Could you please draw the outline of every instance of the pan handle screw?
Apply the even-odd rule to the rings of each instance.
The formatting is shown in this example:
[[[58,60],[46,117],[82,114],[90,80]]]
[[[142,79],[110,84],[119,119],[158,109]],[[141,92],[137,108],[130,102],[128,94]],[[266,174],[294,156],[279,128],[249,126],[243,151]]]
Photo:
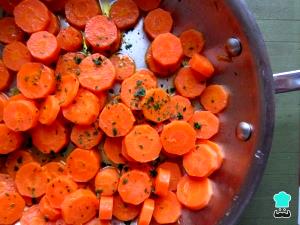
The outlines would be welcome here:
[[[240,55],[242,51],[242,46],[240,40],[237,38],[231,37],[233,38],[229,38],[226,43],[225,48],[230,57],[235,57]]]
[[[244,122],[240,122],[237,127],[236,132],[237,137],[241,140],[244,141],[246,141],[250,139],[252,132],[252,125],[248,124],[250,123]]]

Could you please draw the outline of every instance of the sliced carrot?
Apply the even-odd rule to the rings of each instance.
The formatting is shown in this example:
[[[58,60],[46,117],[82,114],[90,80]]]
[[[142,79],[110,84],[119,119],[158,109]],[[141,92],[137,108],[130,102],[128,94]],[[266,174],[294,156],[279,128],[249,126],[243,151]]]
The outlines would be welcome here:
[[[171,32],[173,25],[173,20],[170,12],[167,11],[160,8],[158,8],[149,12],[145,18],[144,23],[144,27],[145,31],[149,37],[153,39],[157,37],[160,34]]]
[[[0,173],[0,195],[2,195],[4,193],[9,192],[7,193],[14,192],[16,191],[15,183],[12,177],[7,174]]]
[[[194,29],[190,29],[181,33],[180,36],[181,43],[183,47],[184,56],[191,57],[196,53],[200,53],[203,49],[205,44],[204,34]]]
[[[49,220],[53,221],[56,220],[60,217],[61,213],[60,210],[54,208],[50,205],[49,201],[46,196],[43,196],[40,202],[39,201],[39,206],[41,214],[47,219],[45,220]]]
[[[77,76],[81,73],[80,72],[79,65],[84,58],[85,56],[81,53],[76,52],[78,53],[69,52],[59,57],[58,61],[57,61],[55,73],[59,81],[59,77],[62,77],[66,75],[71,74]]]
[[[176,196],[174,193],[169,191],[167,195],[166,196],[162,196],[156,199],[155,200],[155,208],[153,214],[153,216],[157,223],[162,224],[167,224],[176,222],[179,218],[181,214],[181,205]]]
[[[83,60],[82,61],[79,66],[81,72],[79,76],[79,81],[82,86],[90,90],[98,92],[109,89],[112,86],[115,79],[116,75],[115,69],[111,61],[104,56],[100,54],[96,53],[87,57]]]
[[[79,89],[79,90],[76,96],[71,104],[67,106],[62,109],[63,115],[66,119],[76,124],[83,125],[89,125],[96,121],[97,118],[99,114],[100,109],[99,100],[94,94],[87,90],[83,89]]]
[[[172,191],[176,191],[178,182],[180,179],[182,175],[181,171],[178,164],[174,162],[168,162],[168,161],[159,165],[157,169],[163,169],[169,171],[170,171],[170,176],[171,174],[170,181],[169,190]]]
[[[45,218],[40,211],[40,208],[38,204],[30,207],[30,208],[23,212],[23,214],[20,220],[20,224],[25,225],[48,225]]]
[[[52,12],[60,12],[64,10],[66,2],[68,1],[66,0],[52,0],[45,2],[45,3]]]
[[[221,148],[217,143],[207,140],[200,140],[198,139],[196,143],[197,144],[205,144],[209,146],[217,155],[218,162],[218,166],[217,168],[218,170],[221,166],[224,160],[224,156],[225,157],[223,152]]]
[[[161,0],[146,0],[148,1],[140,0],[135,0],[135,2],[141,10],[145,11],[149,11],[154,9],[158,7],[159,7]]]
[[[77,76],[76,76],[72,74],[68,74],[58,78],[56,86],[57,86],[55,94],[55,98],[57,99],[58,103],[61,107],[65,107],[71,104],[72,102],[75,98],[78,92],[79,88],[79,82]]]
[[[122,221],[128,221],[132,220],[137,217],[140,211],[140,206],[136,205],[129,204],[125,203],[119,195],[115,195],[114,197],[113,204],[113,216]]]
[[[199,73],[204,77],[206,78],[210,78],[213,75],[214,71],[214,67],[208,58],[205,57],[197,53],[194,53],[192,57],[189,62],[189,66],[195,71]]]
[[[144,125],[139,125],[135,126],[125,138],[125,144],[127,151],[128,156],[135,160],[136,161],[141,162],[143,163],[152,161],[159,157],[160,152],[162,147],[159,136],[158,132],[153,128],[146,124]]]
[[[105,140],[103,147],[104,152],[106,156],[107,156],[109,160],[116,164],[125,164],[125,159],[122,155],[122,139],[120,138],[113,138],[107,137]]]
[[[4,121],[3,120],[3,112],[4,108],[6,105],[8,101],[8,96],[6,94],[2,93],[0,93],[0,122]]]
[[[0,224],[13,224],[18,221],[21,217],[25,207],[25,202],[23,198],[16,192],[7,192],[0,194]]]
[[[100,198],[99,213],[99,219],[102,220],[110,220],[112,219],[113,207],[113,197],[111,196],[103,196]]]
[[[123,174],[120,179],[118,187],[118,191],[123,201],[134,205],[138,205],[140,204],[150,196],[152,182],[148,174],[144,172],[137,170],[132,170]]]
[[[153,80],[156,80],[157,79],[155,75],[151,70],[144,68],[140,69],[138,69],[135,74],[139,74],[150,75],[148,76],[152,77]]]
[[[190,124],[184,121],[174,121],[164,126],[163,130],[161,134],[161,142],[165,151],[168,153],[178,155],[182,155],[187,153],[195,147],[196,137],[196,132]]]
[[[117,26],[118,28],[122,30],[131,28],[137,23],[139,16],[139,10],[137,6],[133,0],[117,0],[116,2],[112,4],[110,11],[110,16],[111,18]]]
[[[1,91],[5,89],[9,86],[11,79],[12,81],[11,76],[8,70],[1,59],[0,60],[0,89]]]
[[[131,162],[135,162],[135,160],[131,158],[128,154],[127,149],[125,143],[125,138],[123,138],[122,145],[121,153],[124,158],[128,161]]]
[[[121,81],[131,76],[135,73],[135,64],[132,58],[129,58],[131,57],[127,55],[115,54],[110,58],[110,59],[114,66],[116,71],[116,79]]]
[[[209,139],[218,133],[220,124],[218,117],[208,111],[195,111],[193,116],[192,117],[189,121],[189,122],[194,128],[197,134],[197,138],[202,139]]]
[[[117,38],[110,46],[108,50],[107,50],[109,54],[112,54],[117,52],[117,50],[118,52],[121,46],[123,37],[121,31],[119,30],[117,30]]]
[[[54,34],[52,35],[57,35],[60,29],[60,23],[57,17],[58,16],[56,16],[52,13],[50,11],[50,22],[47,27],[46,30],[47,31],[50,33]]]
[[[171,116],[169,117],[173,120],[182,120],[187,121],[192,117],[194,110],[194,109],[189,99],[179,95],[174,95],[176,96],[171,96],[170,109]]]
[[[160,88],[154,88],[156,89],[151,89],[146,92],[146,94],[141,103],[143,112],[145,118],[151,121],[158,123],[166,120],[170,118],[170,97],[166,92],[166,91]]]
[[[108,95],[109,94],[105,91],[101,92],[98,92],[94,94],[98,97],[99,102],[100,112],[102,111],[105,106],[107,102]]]
[[[155,203],[153,199],[146,199],[143,204],[143,205],[138,221],[137,225],[149,225],[151,221],[154,210],[154,205]]]
[[[61,176],[65,174],[65,165],[59,162],[49,162],[43,166],[43,168],[45,172],[47,177],[47,181],[48,183],[55,179],[57,177]]]
[[[17,86],[18,88],[25,97],[32,99],[43,98],[50,94],[54,91],[55,87],[55,78],[53,70],[46,66],[42,64],[38,63],[25,63],[21,68],[17,75]]]
[[[117,190],[119,181],[119,172],[116,168],[112,167],[108,167],[101,169],[98,173],[95,178],[95,192],[101,196],[110,196],[114,194]]]
[[[15,23],[15,21],[13,17],[4,17],[0,19],[0,28],[1,26],[0,35],[0,42],[6,44],[17,41],[22,41],[24,37],[24,33]],[[0,4],[1,6],[1,2]]]
[[[53,123],[55,121],[60,110],[59,101],[55,96],[51,95],[49,95],[41,105],[40,107],[39,122],[42,124],[49,125]]]
[[[35,104],[30,101],[24,100],[17,100],[13,101],[9,101],[4,108],[3,113],[3,119],[7,127],[12,130],[17,131],[26,131],[36,126],[38,121],[39,111],[35,105]]]
[[[108,220],[100,220],[99,218],[95,218],[93,219],[84,225],[111,225],[111,222]]]
[[[164,196],[168,195],[171,178],[171,172],[168,170],[162,168],[158,168],[157,173],[157,175],[155,179],[155,193],[160,196]]]
[[[74,52],[80,50],[82,46],[82,35],[80,31],[71,26],[70,26],[63,29],[61,29],[57,37],[57,39],[58,43],[61,48],[62,49],[68,51],[72,51]]]
[[[213,193],[211,181],[207,178],[200,179],[194,178],[187,176],[183,176],[180,180],[177,187],[177,197],[181,204],[182,204],[188,208],[194,210],[199,210],[207,206],[211,198]]]
[[[12,131],[12,130],[8,128],[5,124],[1,123],[0,124],[0,144],[1,142],[0,150],[0,154],[7,154],[14,151],[20,147],[23,142],[23,137],[21,133]]]

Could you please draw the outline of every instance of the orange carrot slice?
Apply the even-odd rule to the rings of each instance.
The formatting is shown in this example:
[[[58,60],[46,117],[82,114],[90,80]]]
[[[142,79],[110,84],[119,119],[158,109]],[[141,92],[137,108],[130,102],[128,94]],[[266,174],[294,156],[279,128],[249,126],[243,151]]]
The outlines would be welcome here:
[[[113,197],[111,196],[103,196],[100,198],[99,213],[99,219],[102,220],[110,220],[112,219],[113,207]]]
[[[15,183],[13,178],[7,174],[0,173],[0,193],[2,194],[6,192],[12,192],[16,191]]]
[[[84,225],[111,225],[111,222],[108,220],[100,220],[99,218],[95,218],[93,219]]]
[[[46,196],[43,196],[40,202],[39,201],[39,206],[41,214],[48,220],[49,220],[53,221],[58,219],[59,218],[61,214],[60,210],[53,208],[50,204]]]
[[[58,43],[61,48],[62,49],[68,51],[74,51],[72,52],[78,51],[81,49],[82,45],[82,36],[81,32],[71,26],[68,27],[60,30],[60,31],[57,37],[57,39]]]
[[[173,120],[182,120],[187,121],[192,117],[194,110],[192,105],[189,99],[179,95],[174,95],[176,96],[171,96],[170,107],[171,108],[170,111],[171,114],[170,119]]]
[[[47,181],[48,183],[55,179],[56,178],[65,174],[65,165],[59,162],[49,162],[43,166],[43,168],[45,172],[47,177]]]
[[[117,164],[125,164],[125,159],[122,155],[122,139],[120,138],[113,138],[107,137],[105,140],[103,147],[104,152],[108,159],[114,163]]]
[[[57,99],[60,106],[63,107],[70,105],[75,98],[78,92],[79,88],[79,82],[77,76],[72,74],[68,74],[58,78],[57,76],[57,86],[55,94],[55,98]]]
[[[0,90],[2,90],[6,89],[9,85],[11,80],[11,76],[8,70],[4,64],[2,60],[0,60]]]
[[[59,102],[57,98],[55,96],[51,95],[49,95],[41,105],[40,107],[39,122],[42,124],[49,125],[53,123],[55,121],[60,110]]]
[[[0,223],[3,224],[15,224],[21,217],[25,207],[25,202],[23,198],[16,192],[5,192],[0,195]]]
[[[45,218],[41,212],[40,213],[40,208],[38,204],[30,207],[30,208],[23,212],[23,214],[20,220],[20,224],[25,225],[47,225],[46,219]]]
[[[0,124],[0,144],[1,142],[0,150],[0,154],[7,154],[14,151],[20,147],[23,141],[23,137],[21,133],[12,131],[12,130],[8,128],[5,124],[1,123]]]
[[[71,74],[75,76],[78,76],[80,73],[79,65],[84,58],[85,56],[81,53],[76,52],[78,53],[69,52],[59,57],[58,61],[57,61],[55,73],[58,81],[59,79],[59,78],[69,74]]]
[[[200,140],[198,139],[196,143],[197,144],[205,144],[209,146],[217,155],[218,162],[218,166],[217,169],[219,169],[221,167],[224,160],[224,156],[225,157],[223,152],[221,148],[217,143],[207,140]]]
[[[4,108],[6,105],[8,101],[8,96],[5,94],[0,92],[0,122],[4,121],[3,120],[3,112]]]
[[[151,221],[154,210],[154,204],[155,204],[153,199],[146,199],[143,204],[143,205],[138,221],[138,225],[149,225]]]
[[[0,42],[5,43],[3,44],[8,44],[12,42],[18,41],[22,41],[24,36],[24,32],[15,24],[15,21],[13,17],[4,17],[0,19],[0,28],[1,26],[0,35]]]
[[[114,197],[113,204],[113,216],[122,221],[128,221],[132,220],[137,217],[140,212],[140,206],[131,204],[125,203],[119,195],[115,195]]]
[[[102,169],[98,172],[98,173],[95,178],[95,187],[96,193],[100,195],[101,196],[110,196],[114,194],[117,190],[119,181],[119,172],[116,168],[112,167],[107,167]]]
[[[190,67],[194,70],[199,73],[206,78],[210,78],[213,75],[214,71],[214,67],[208,58],[205,57],[197,53],[194,53],[192,57],[189,62]]]
[[[171,176],[170,179],[169,190],[172,191],[176,191],[178,182],[180,179],[182,175],[181,171],[178,164],[174,162],[168,162],[168,161],[159,165],[157,169],[163,169],[169,171]]]
[[[125,137],[122,142],[122,146],[121,153],[122,155],[127,161],[131,162],[135,162],[135,160],[131,158],[128,154],[127,149],[125,143]]]
[[[204,34],[194,29],[190,29],[185,31],[180,34],[180,40],[183,47],[184,56],[191,57],[196,53],[200,53],[202,51],[205,44]]]
[[[52,35],[57,35],[60,29],[60,23],[58,19],[54,14],[50,12],[50,21],[46,29],[46,31],[49,31],[47,32],[54,34]]]
[[[135,73],[135,64],[132,58],[129,58],[131,57],[127,55],[115,54],[110,59],[115,68],[116,72],[116,79],[119,80],[123,80],[131,76]]]
[[[155,179],[155,193],[160,196],[164,196],[168,195],[170,183],[171,178],[171,174],[169,170],[166,170],[162,168],[159,168],[157,173],[157,177]]]
[[[140,0],[135,0],[135,2],[141,10],[145,11],[149,11],[154,9],[158,7],[160,4],[161,0],[146,0],[148,1]]]

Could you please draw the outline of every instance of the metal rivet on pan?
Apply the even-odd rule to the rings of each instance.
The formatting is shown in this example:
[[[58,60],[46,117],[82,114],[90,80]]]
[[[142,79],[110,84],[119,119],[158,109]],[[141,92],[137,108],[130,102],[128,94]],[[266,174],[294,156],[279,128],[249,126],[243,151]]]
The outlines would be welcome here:
[[[235,57],[240,55],[242,51],[242,46],[240,40],[236,38],[229,38],[227,41],[225,46],[226,50],[231,57]]]
[[[243,141],[247,141],[251,137],[252,131],[252,127],[249,123],[245,122],[240,122],[237,127],[236,132],[237,137],[241,140]]]

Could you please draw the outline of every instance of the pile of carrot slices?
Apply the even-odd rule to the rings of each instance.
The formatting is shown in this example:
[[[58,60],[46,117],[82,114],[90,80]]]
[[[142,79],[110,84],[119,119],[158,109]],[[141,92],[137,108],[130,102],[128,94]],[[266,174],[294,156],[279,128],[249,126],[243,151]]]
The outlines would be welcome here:
[[[206,85],[206,81],[215,74],[214,66],[208,58],[201,54],[205,46],[205,35],[195,29],[184,30],[179,36],[172,33],[174,22],[171,13],[160,7],[160,0],[117,0],[112,4],[108,15],[103,15],[97,0],[0,0],[0,5],[5,11],[5,17],[0,19],[0,41],[4,46],[0,63],[0,137],[0,153],[6,161],[0,175],[0,224],[13,224],[18,221],[23,225],[69,224],[108,225],[114,218],[127,223],[136,219],[138,225],[147,225],[151,223],[168,224],[178,221],[184,207],[193,210],[200,210],[208,205],[213,194],[211,175],[222,166],[224,155],[220,146],[210,139],[217,135],[222,125],[218,116],[228,105],[229,93],[225,86],[216,84]],[[142,15],[145,15],[144,29],[151,43],[144,58],[148,68],[137,68],[133,59],[128,55],[119,54],[123,32],[134,27]],[[174,87],[163,88],[158,85],[158,78],[162,79],[174,75]],[[61,28],[57,11],[66,18],[68,25]],[[121,86],[120,93],[111,94],[116,83]],[[202,104],[201,110],[196,107],[195,102]]]

